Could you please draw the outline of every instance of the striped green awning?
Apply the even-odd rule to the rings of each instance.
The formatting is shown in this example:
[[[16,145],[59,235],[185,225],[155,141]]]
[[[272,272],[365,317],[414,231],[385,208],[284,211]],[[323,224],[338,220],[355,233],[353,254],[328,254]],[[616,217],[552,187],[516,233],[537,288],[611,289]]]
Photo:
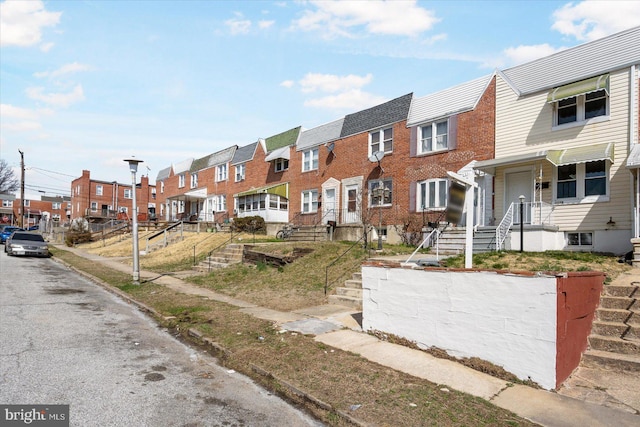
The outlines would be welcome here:
[[[561,166],[571,164],[575,164],[603,160],[614,161],[614,143],[603,143],[593,145],[571,148],[560,150],[549,150],[546,157],[548,161],[552,163],[556,166]]]
[[[238,197],[256,194],[265,194],[265,193],[278,195],[288,199],[288,189],[289,183],[283,183],[279,184],[257,188],[238,193],[233,197]]]
[[[577,82],[555,88],[549,92],[547,102],[550,103],[559,101],[576,96],[593,92],[604,89],[609,94],[609,74],[605,74]]]

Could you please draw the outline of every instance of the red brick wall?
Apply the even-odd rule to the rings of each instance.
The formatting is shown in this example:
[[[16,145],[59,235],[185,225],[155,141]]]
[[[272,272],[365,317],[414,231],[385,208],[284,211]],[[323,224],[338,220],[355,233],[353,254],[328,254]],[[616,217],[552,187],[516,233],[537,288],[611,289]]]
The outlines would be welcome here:
[[[107,207],[107,210],[110,205],[112,210],[118,211],[120,207],[126,207],[129,213],[132,214],[133,200],[124,197],[125,189],[131,189],[131,184],[124,184],[105,181],[91,180],[90,175],[90,171],[84,170],[82,176],[72,181],[71,188],[71,201],[72,219],[87,215],[94,216],[102,216],[102,209],[103,205]],[[139,213],[142,215],[148,215],[148,203],[156,203],[152,195],[155,185],[149,185],[148,176],[139,176],[140,187],[136,189],[136,195]],[[97,190],[98,186],[102,186],[102,195],[97,195]],[[91,205],[94,201],[97,205],[97,210],[91,210]]]
[[[579,364],[582,354],[587,348],[587,339],[590,333],[596,310],[599,304],[600,296],[604,282],[604,274],[600,272],[572,272],[565,278],[557,278],[557,325],[556,348],[556,387],[562,384]]]

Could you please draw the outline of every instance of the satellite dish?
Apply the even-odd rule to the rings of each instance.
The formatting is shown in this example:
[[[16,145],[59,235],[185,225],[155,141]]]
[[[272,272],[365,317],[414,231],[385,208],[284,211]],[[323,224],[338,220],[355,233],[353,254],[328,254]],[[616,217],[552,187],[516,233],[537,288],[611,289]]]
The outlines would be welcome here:
[[[334,148],[335,148],[335,144],[333,143],[331,143],[326,146],[326,147],[329,153],[333,152]]]
[[[376,151],[369,157],[369,161],[373,163],[380,163],[385,154],[384,152],[380,151]]]

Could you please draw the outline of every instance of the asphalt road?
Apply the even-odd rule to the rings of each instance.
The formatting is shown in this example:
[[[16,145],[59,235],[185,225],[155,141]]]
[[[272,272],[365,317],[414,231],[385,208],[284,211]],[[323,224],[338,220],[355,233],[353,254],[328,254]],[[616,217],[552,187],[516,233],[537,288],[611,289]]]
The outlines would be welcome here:
[[[215,359],[182,344],[136,309],[93,283],[50,259],[9,257],[0,250],[0,404],[70,404],[70,426],[317,426],[321,424],[256,385],[245,377],[216,365]]]

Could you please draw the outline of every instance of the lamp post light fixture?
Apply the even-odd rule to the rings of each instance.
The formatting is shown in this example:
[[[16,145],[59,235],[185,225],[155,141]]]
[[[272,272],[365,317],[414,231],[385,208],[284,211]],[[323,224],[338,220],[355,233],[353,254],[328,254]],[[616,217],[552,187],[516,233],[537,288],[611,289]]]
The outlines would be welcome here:
[[[133,158],[123,160],[128,163],[132,176],[132,208],[133,212],[132,225],[133,255],[133,280],[134,284],[140,284],[140,278],[139,256],[138,237],[138,209],[136,195],[136,175],[139,163],[144,161]]]
[[[520,203],[519,205],[520,227],[520,251],[522,254],[523,250],[524,240],[523,241],[524,231],[524,204],[525,196],[520,194],[519,199]]]
[[[383,250],[382,241],[382,207],[384,200],[385,196],[389,193],[388,189],[384,187],[384,184],[382,180],[380,180],[377,187],[373,190],[374,196],[378,198],[379,223],[378,232],[377,231],[378,237],[378,245],[377,250]]]

